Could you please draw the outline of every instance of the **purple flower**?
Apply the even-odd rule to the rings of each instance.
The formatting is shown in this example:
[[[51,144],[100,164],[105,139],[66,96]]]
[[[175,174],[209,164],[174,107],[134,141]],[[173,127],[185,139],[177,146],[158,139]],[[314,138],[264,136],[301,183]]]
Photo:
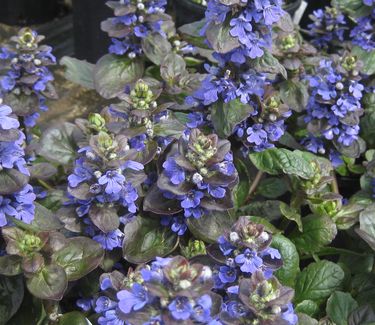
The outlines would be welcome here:
[[[8,106],[4,105],[0,105],[0,125],[1,129],[6,130],[15,129],[19,128],[20,125],[17,119],[8,115],[11,115],[12,113],[12,109]]]
[[[193,190],[186,195],[185,199],[181,201],[181,207],[183,207],[185,209],[193,208],[197,208],[200,204],[201,199],[205,196],[204,195],[202,192]]]
[[[288,303],[286,307],[288,308],[282,312],[281,317],[285,320],[291,325],[294,325],[298,323],[298,317],[295,312],[292,303]]]
[[[100,296],[95,302],[95,306],[94,308],[97,313],[101,313],[114,308],[117,306],[117,303],[113,301],[107,297],[103,296]]]
[[[267,141],[267,132],[263,130],[263,125],[261,124],[254,124],[253,127],[249,127],[246,132],[247,132],[248,138],[247,136],[247,140],[249,143],[253,143],[256,145],[260,145],[266,141]]]
[[[172,184],[177,185],[181,184],[185,179],[185,174],[184,170],[181,167],[180,168],[172,157],[170,157],[163,163],[163,167],[165,170],[166,175],[168,176]]]
[[[102,233],[97,235],[93,237],[93,241],[94,240],[101,244],[101,246],[106,250],[112,251],[114,248],[121,247],[124,235],[119,229],[114,230],[108,233]]]
[[[122,290],[117,293],[117,297],[119,301],[118,305],[120,309],[123,313],[127,314],[133,311],[137,311],[143,308],[147,304],[148,300],[148,294],[145,288],[141,285],[135,282],[132,287],[131,292],[127,290]]]
[[[193,309],[187,297],[177,297],[168,305],[168,309],[175,320],[185,320],[189,319],[191,314],[193,311]]]
[[[125,178],[122,174],[120,174],[116,171],[107,171],[105,174],[98,179],[98,183],[101,185],[106,185],[105,192],[108,194],[115,194],[119,193],[122,189]]]
[[[228,266],[221,266],[219,269],[219,275],[218,275],[221,282],[225,284],[229,283],[233,283],[237,278],[237,273],[236,269]]]
[[[195,320],[201,323],[205,324],[209,322],[211,318],[211,314],[212,300],[210,296],[206,294],[199,298],[196,302],[195,306],[193,307],[193,311],[192,315]]]
[[[6,198],[2,196],[0,196],[0,227],[6,226],[7,224],[7,220],[6,216],[15,216],[17,215],[17,211],[11,204],[12,201],[8,198]]]
[[[263,264],[263,260],[259,257],[255,251],[251,251],[250,249],[245,249],[244,253],[240,254],[235,257],[235,262],[239,265],[241,265],[240,270],[245,273],[253,273],[257,271]]]

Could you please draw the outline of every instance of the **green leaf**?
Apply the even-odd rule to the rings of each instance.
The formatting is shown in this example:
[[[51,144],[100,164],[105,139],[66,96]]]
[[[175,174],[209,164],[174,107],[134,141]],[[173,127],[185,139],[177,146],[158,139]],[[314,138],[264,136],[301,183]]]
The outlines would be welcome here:
[[[283,261],[283,265],[275,274],[282,284],[287,286],[294,287],[295,282],[297,275],[300,271],[299,264],[299,256],[297,250],[295,246],[289,239],[282,235],[278,234],[273,236],[271,246],[279,250]]]
[[[293,175],[298,176],[305,179],[309,179],[313,177],[315,173],[313,168],[309,160],[303,156],[302,156],[300,150],[292,151],[285,149],[272,148],[262,152],[254,153],[250,154],[250,158],[254,165],[260,170],[272,175],[276,175],[284,173],[289,175]]]
[[[160,66],[163,59],[172,51],[172,47],[168,40],[159,33],[150,33],[147,37],[142,39],[142,48],[147,58],[156,65]]]
[[[208,243],[216,243],[219,236],[221,236],[224,232],[229,230],[236,220],[236,216],[232,211],[228,210],[229,211],[211,211],[198,219],[192,218],[187,218],[186,222],[190,231],[196,238]]]
[[[119,217],[117,213],[117,207],[109,207],[108,205],[100,206],[96,205],[92,205],[89,211],[89,215],[91,220],[97,228],[98,227],[103,233],[108,233],[115,230],[119,227],[120,223]]]
[[[285,80],[287,81],[282,82],[280,86],[280,97],[284,103],[288,105],[292,109],[297,112],[301,112],[305,110],[309,99],[309,94],[308,89],[304,83],[297,81],[289,80]]]
[[[54,253],[51,257],[53,261],[64,269],[68,279],[70,281],[78,280],[98,267],[104,256],[104,251],[100,244],[89,238],[83,237],[75,237],[68,240],[67,244],[61,249]]]
[[[64,56],[60,61],[60,65],[64,65],[66,67],[65,74],[65,78],[73,83],[78,84],[86,88],[90,89],[94,89],[94,74],[93,72],[95,65],[88,62],[84,60],[79,60],[72,57]]]
[[[59,221],[58,217],[54,213],[37,202],[35,202],[34,219],[29,225],[15,218],[12,218],[12,221],[21,229],[33,232],[43,232],[54,231],[62,228],[63,224]]]
[[[46,266],[38,273],[27,279],[26,278],[26,283],[27,287],[32,294],[37,297],[41,299],[52,300],[61,300],[66,289],[68,283],[67,276],[64,270],[61,266],[52,264]]]
[[[319,307],[314,301],[310,300],[304,300],[295,306],[295,312],[299,313],[303,313],[307,315],[312,317],[319,312]]]
[[[352,51],[352,54],[357,56],[359,60],[363,61],[363,67],[361,68],[361,72],[365,74],[371,75],[375,73],[375,50],[368,52],[359,47],[354,47]]]
[[[145,263],[153,259],[157,256],[163,257],[173,252],[178,245],[178,236],[168,228],[161,226],[159,219],[146,218],[138,216],[136,219],[127,224],[124,229],[125,238],[123,246],[123,256],[128,262],[136,264]]]
[[[24,292],[24,287],[23,280],[22,276],[10,277],[0,276],[0,325],[5,325],[10,319],[17,311],[20,307],[23,300]]]
[[[361,238],[374,250],[375,250],[375,204],[371,204],[373,205],[368,206],[365,210],[360,213],[359,222],[360,220],[360,227],[356,229],[356,231]]]
[[[348,325],[348,318],[351,313],[358,307],[358,303],[354,299],[349,293],[337,291],[332,294],[328,300],[326,310],[327,314],[332,321],[337,325]]]
[[[246,201],[248,197],[250,188],[251,180],[247,166],[245,161],[238,157],[235,157],[234,162],[237,171],[239,176],[239,182],[233,191],[234,196],[235,206],[238,208],[242,206]]]
[[[221,53],[227,53],[240,46],[238,39],[230,35],[230,30],[231,28],[229,24],[222,24],[210,23],[207,29],[206,34],[207,39],[211,46],[216,52]]]
[[[326,216],[320,216],[310,215],[302,219],[303,233],[296,231],[292,233],[291,238],[295,244],[298,250],[304,253],[313,253],[318,251],[325,246],[331,243],[337,234],[337,229],[335,224],[332,219]]]
[[[262,73],[266,72],[274,74],[278,74],[280,73],[286,80],[287,78],[287,72],[285,68],[282,64],[280,64],[279,60],[272,55],[269,51],[265,50],[263,56],[254,60],[253,59],[254,64],[254,68],[258,71]]]
[[[133,60],[125,57],[109,54],[107,54],[98,61],[94,69],[94,82],[95,88],[100,95],[106,99],[114,98],[124,92],[125,86],[135,82],[143,76],[144,69],[144,65],[142,61],[137,59]]]
[[[5,256],[0,256],[0,274],[7,276],[14,276],[22,273],[21,265],[22,259],[23,258],[17,255],[3,255]]]
[[[374,325],[375,323],[375,308],[369,305],[365,305],[360,307],[353,311],[349,317],[348,322],[349,325]]]
[[[281,201],[273,200],[269,200],[265,201],[257,201],[240,208],[241,215],[260,216],[265,218],[269,221],[271,221],[279,219],[282,215],[280,209],[280,207]]]
[[[345,276],[344,272],[340,266],[332,262],[324,260],[311,264],[304,269],[297,277],[295,289],[295,301],[298,303],[304,300],[311,300],[319,304],[323,302],[334,292],[340,289]]]
[[[44,325],[44,320],[46,316],[46,313],[43,306],[42,300],[38,299],[39,298],[34,297],[26,290],[21,306],[17,312],[7,324],[8,325],[24,325],[28,324],[37,325]]]
[[[75,311],[64,314],[59,320],[58,325],[88,325],[87,319],[86,318],[82,313]]]
[[[287,204],[283,202],[281,202],[280,205],[280,210],[283,215],[286,219],[294,221],[298,226],[298,230],[301,232],[303,232],[303,227],[301,214],[298,211],[298,210],[291,207]]]
[[[220,101],[212,105],[211,118],[216,132],[221,138],[226,138],[232,134],[235,127],[237,125],[249,117],[254,110],[254,109],[251,105],[241,103],[239,99],[235,99],[227,103]]]
[[[51,211],[40,204],[36,202],[34,203],[35,207],[35,210],[34,219],[30,226],[32,226],[39,231],[50,231],[57,230],[62,228],[62,225],[58,218],[56,214],[55,214]]]
[[[15,169],[4,169],[0,171],[0,195],[5,195],[17,192],[21,190],[28,182],[29,181],[29,177],[27,176]]]
[[[163,60],[161,65],[160,68],[161,77],[170,85],[174,85],[178,84],[179,81],[182,76],[187,73],[186,68],[186,63],[182,56],[179,55],[175,53],[169,53],[167,56],[163,57]]]
[[[39,154],[46,159],[52,162],[63,165],[67,165],[75,158],[76,154],[77,146],[76,141],[80,134],[79,129],[74,124],[70,123],[64,123],[64,124],[52,127],[43,132],[40,143],[41,148]]]
[[[298,313],[298,325],[318,325],[318,321],[303,313]]]
[[[260,195],[269,199],[274,199],[281,196],[287,192],[288,188],[287,184],[284,179],[273,177],[269,177],[271,178],[267,178],[261,182],[256,192],[256,194]]]

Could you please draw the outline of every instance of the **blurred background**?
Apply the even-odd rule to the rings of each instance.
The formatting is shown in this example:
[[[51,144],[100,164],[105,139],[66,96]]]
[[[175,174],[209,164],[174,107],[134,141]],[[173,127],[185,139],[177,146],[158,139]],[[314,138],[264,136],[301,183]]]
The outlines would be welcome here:
[[[15,34],[20,26],[30,26],[34,28],[41,34],[46,36],[46,43],[54,47],[54,52],[58,58],[67,55],[94,62],[107,52],[110,41],[106,35],[100,29],[100,22],[111,16],[111,11],[105,4],[106,0],[0,0],[0,43],[9,37]],[[168,10],[171,15],[175,16],[178,25],[198,20],[204,16],[204,7],[198,4],[193,0],[169,0]],[[307,0],[307,7],[301,21],[301,26],[305,28],[308,23],[308,16],[315,9],[328,5],[330,1],[320,0]],[[303,0],[294,1],[294,5],[290,10],[294,13]]]

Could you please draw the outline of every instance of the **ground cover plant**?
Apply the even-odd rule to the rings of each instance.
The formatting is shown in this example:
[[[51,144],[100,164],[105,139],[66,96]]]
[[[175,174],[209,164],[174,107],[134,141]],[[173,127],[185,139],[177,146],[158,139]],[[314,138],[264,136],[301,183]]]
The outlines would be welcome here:
[[[375,324],[375,171],[374,110],[375,40],[374,36],[375,2],[368,0],[337,0],[313,13],[308,29],[301,29],[284,10],[282,0],[208,0],[205,19],[177,28],[166,10],[167,0],[124,0],[107,2],[114,14],[100,25],[112,40],[108,52],[95,65],[67,56],[57,63],[52,48],[43,44],[43,37],[26,27],[0,48],[0,324],[131,325],[145,324],[362,325]],[[102,109],[71,121],[42,128],[37,119],[57,97],[51,65],[65,65],[65,75],[70,81],[97,92],[107,103]]]

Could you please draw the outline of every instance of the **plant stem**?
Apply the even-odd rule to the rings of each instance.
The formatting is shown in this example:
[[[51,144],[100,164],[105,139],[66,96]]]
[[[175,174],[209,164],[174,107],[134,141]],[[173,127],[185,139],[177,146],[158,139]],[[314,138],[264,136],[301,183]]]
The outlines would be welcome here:
[[[334,172],[332,172],[333,181],[332,182],[332,191],[337,194],[340,194],[337,180],[336,173]]]
[[[264,172],[260,171],[259,170],[256,176],[253,181],[249,190],[248,196],[246,201],[245,204],[249,204],[251,200],[251,196],[253,195],[257,188],[263,176]]]
[[[52,186],[49,185],[49,184],[42,180],[39,179],[37,180],[39,184],[43,186],[45,189],[52,191],[54,190]]]

